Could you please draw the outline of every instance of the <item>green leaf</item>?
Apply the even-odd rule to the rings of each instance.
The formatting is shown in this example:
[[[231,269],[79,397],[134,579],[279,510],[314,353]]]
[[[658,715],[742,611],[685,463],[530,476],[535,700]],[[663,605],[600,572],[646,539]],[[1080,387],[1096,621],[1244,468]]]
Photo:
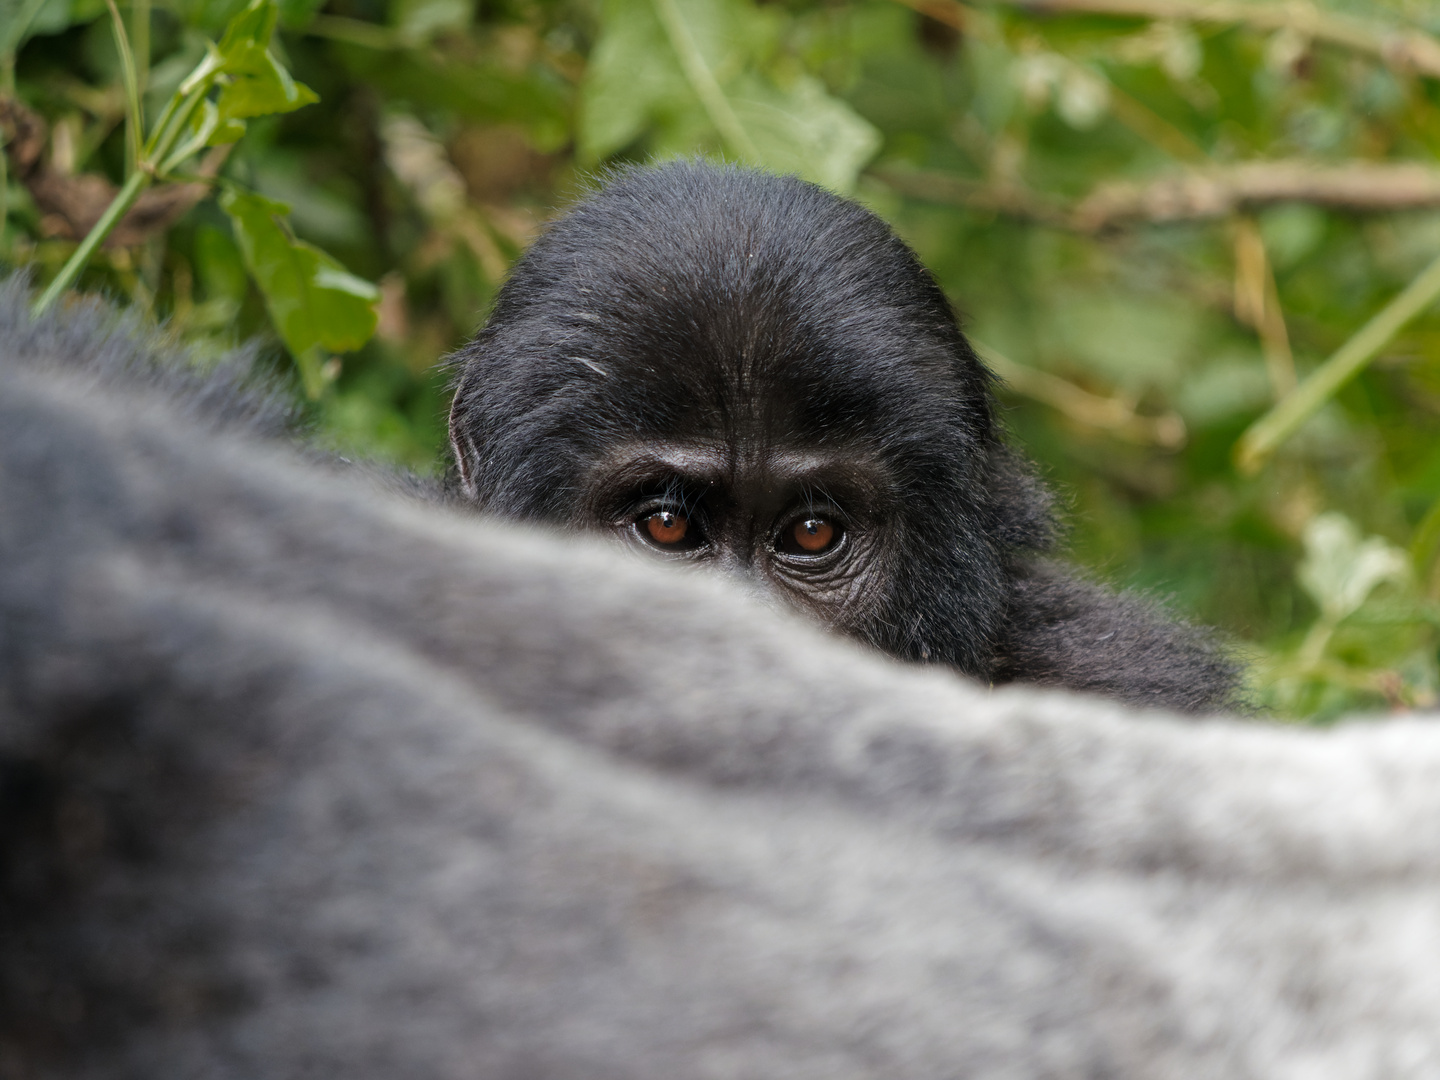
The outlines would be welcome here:
[[[1104,289],[1076,289],[1060,292],[1050,300],[1046,323],[1062,355],[1116,388],[1138,395],[1150,390],[1172,391],[1184,374],[1187,362],[1194,354],[1205,330],[1204,316],[1191,305]]]
[[[318,95],[302,84],[296,82],[274,56],[269,47],[278,15],[275,0],[255,0],[231,21],[217,50],[219,64],[216,77],[222,88],[215,103],[217,116],[207,140],[210,146],[236,141],[244,131],[243,121],[248,118],[289,112],[318,100]]]
[[[1207,355],[1205,363],[1187,373],[1175,391],[1174,404],[1188,423],[1197,428],[1228,421],[1231,417],[1263,408],[1271,399],[1273,392],[1263,356],[1257,347],[1233,347]]]
[[[842,101],[828,95],[819,80],[802,75],[788,91],[780,91],[753,76],[738,83],[733,101],[736,114],[745,126],[761,156],[761,164],[777,172],[794,173],[838,192],[853,192],[859,172],[879,149],[882,141],[879,131]]]
[[[472,22],[473,4],[468,0],[390,0],[390,21],[409,42],[423,42],[444,31],[462,30]]]
[[[246,291],[246,270],[243,257],[229,231],[219,226],[207,223],[199,226],[196,231],[193,257],[194,267],[204,294],[207,298],[232,301],[237,306],[244,299]]]
[[[309,24],[314,17],[325,4],[325,0],[277,0],[280,22],[284,26],[291,29],[299,29]]]
[[[1406,553],[1379,536],[1364,537],[1348,518],[1336,511],[1317,515],[1306,527],[1303,538],[1306,556],[1297,570],[1297,579],[1320,607],[1324,618],[1334,623],[1357,611],[1379,584],[1387,582],[1402,584],[1409,580],[1411,565]]]
[[[839,191],[852,191],[859,170],[880,147],[880,133],[843,102],[829,95],[819,80],[802,74],[782,90],[754,68],[772,38],[768,15],[744,0],[607,0],[603,32],[592,53],[584,84],[578,138],[582,158],[593,161],[621,150],[651,131],[657,149],[680,153],[710,148],[717,132],[731,153],[776,172],[795,173]]]
[[[353,78],[397,103],[407,103],[419,109],[438,109],[481,123],[515,123],[524,127],[532,145],[543,152],[557,152],[567,141],[570,108],[565,86],[539,67],[512,72],[500,65],[453,61],[440,54],[428,54],[411,51],[387,52],[336,42],[333,48]]]
[[[42,0],[0,0],[0,56],[13,54],[28,36],[34,33],[43,33],[61,29],[68,24],[68,5],[64,6],[59,23],[52,28],[41,16],[49,15],[53,4],[47,4]]]
[[[253,58],[255,63],[253,68],[235,76],[222,89],[216,104],[222,121],[289,112],[319,100],[317,95],[307,87],[295,81],[268,51]]]
[[[29,37],[56,34],[70,27],[90,22],[105,11],[105,0],[0,0],[0,55],[17,50]]]
[[[341,265],[324,252],[291,236],[286,220],[287,205],[230,187],[222,195],[219,203],[230,219],[248,271],[261,291],[275,327],[299,365],[308,395],[317,397],[325,384],[321,371],[321,351],[341,352],[357,349],[373,335],[377,321],[378,290],[372,284],[347,272]]]
[[[262,51],[268,48],[278,16],[278,9],[272,0],[253,0],[247,6],[233,17],[227,25],[218,49],[223,61],[229,63],[243,57],[257,47]]]
[[[592,51],[582,86],[578,138],[581,160],[595,162],[628,146],[662,115],[681,107],[697,112],[699,108],[648,0],[608,0],[605,6],[603,30]]]

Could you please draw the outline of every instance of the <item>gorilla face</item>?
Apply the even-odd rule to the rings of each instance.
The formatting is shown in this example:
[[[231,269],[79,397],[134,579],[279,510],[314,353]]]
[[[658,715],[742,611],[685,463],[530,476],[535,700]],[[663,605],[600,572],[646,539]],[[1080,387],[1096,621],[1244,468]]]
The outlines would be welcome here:
[[[902,657],[942,660],[984,675],[1004,603],[1010,551],[1046,542],[1048,523],[1045,495],[1000,443],[992,415],[988,375],[960,333],[945,298],[912,254],[874,214],[805,183],[739,169],[680,164],[624,174],[552,227],[517,266],[484,330],[455,360],[459,373],[450,429],[462,486],[481,506],[503,514],[606,532],[665,558],[723,568],[759,583],[832,625]]]
[[[610,528],[627,541],[670,558],[721,567],[761,584],[834,625],[854,630],[862,626],[894,577],[901,492],[884,460],[862,445],[790,442],[759,431],[754,438],[663,439],[619,445],[586,474],[586,490],[581,499],[583,524]]]

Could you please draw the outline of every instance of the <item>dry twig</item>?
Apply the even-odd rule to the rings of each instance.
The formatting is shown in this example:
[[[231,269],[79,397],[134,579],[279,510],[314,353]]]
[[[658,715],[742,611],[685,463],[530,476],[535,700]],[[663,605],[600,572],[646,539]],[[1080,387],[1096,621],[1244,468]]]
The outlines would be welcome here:
[[[1132,401],[1095,394],[1067,380],[1052,374],[1014,361],[990,347],[977,342],[972,342],[989,368],[1013,391],[1055,409],[1073,421],[1088,427],[1105,430],[1127,441],[1172,450],[1183,448],[1188,436],[1186,425],[1178,413],[1168,412],[1155,416],[1138,413]]]
[[[1291,159],[1188,171],[1145,183],[1104,183],[1081,202],[1074,212],[1074,226],[1089,233],[1132,221],[1153,223],[1226,217],[1238,211],[1281,202],[1303,202],[1332,208],[1368,212],[1440,207],[1440,169],[1416,163],[1381,163],[1359,162],[1330,166]]]
[[[1077,204],[1070,206],[1019,186],[1000,187],[934,172],[883,167],[870,173],[899,193],[922,200],[955,205],[1086,233],[1095,233],[1129,225],[1164,223],[1222,218],[1240,212],[1282,202],[1300,202],[1360,213],[1440,208],[1440,169],[1415,163],[1354,163],[1332,166],[1303,161],[1283,160],[1188,170],[1147,182],[1115,182],[1102,184]]]
[[[1235,282],[1234,310],[1238,319],[1254,328],[1260,339],[1273,394],[1277,401],[1295,389],[1297,379],[1288,333],[1271,264],[1255,218],[1243,214],[1234,222]]]
[[[1008,0],[1012,5],[1034,14],[1099,14],[1178,21],[1245,25],[1258,30],[1291,30],[1307,38],[1373,56],[1398,70],[1440,79],[1440,42],[1435,37],[1414,29],[1392,27],[1320,9],[1304,0],[1280,3],[1251,0]]]
[[[869,170],[869,174],[900,194],[929,202],[962,206],[966,208],[1068,229],[1073,227],[1071,211],[1064,203],[1046,198],[1028,188],[998,185],[933,171],[883,166]]]
[[[1419,30],[1389,26],[1320,9],[1305,0],[1284,3],[1249,0],[999,0],[1032,14],[1098,14],[1172,21],[1243,25],[1262,31],[1289,30],[1306,38],[1372,56],[1398,71],[1440,79],[1440,40]],[[974,10],[958,0],[897,0],[907,6],[963,32],[972,28]]]

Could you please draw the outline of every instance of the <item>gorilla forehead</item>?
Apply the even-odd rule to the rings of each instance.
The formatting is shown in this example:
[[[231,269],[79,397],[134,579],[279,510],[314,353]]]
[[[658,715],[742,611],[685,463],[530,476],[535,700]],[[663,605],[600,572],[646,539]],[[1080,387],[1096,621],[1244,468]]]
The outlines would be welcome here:
[[[877,435],[892,441],[898,427],[951,443],[989,434],[985,376],[957,328],[943,295],[906,246],[874,214],[801,181],[732,168],[676,164],[622,174],[552,227],[520,264],[500,299],[478,349],[490,378],[506,380],[540,412],[569,408],[640,435],[825,442]]]

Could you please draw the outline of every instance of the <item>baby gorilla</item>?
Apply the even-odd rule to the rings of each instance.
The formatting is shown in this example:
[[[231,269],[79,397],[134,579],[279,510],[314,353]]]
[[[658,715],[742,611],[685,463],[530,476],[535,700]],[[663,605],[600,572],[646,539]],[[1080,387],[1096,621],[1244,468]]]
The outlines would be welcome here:
[[[1131,702],[1197,710],[1225,705],[1233,693],[1234,671],[1206,634],[1168,619],[1147,603],[1082,582],[1043,557],[1055,541],[1050,500],[1028,465],[1005,445],[992,398],[992,379],[961,332],[945,296],[911,251],[873,213],[807,183],[744,169],[682,163],[624,172],[549,228],[513,271],[484,330],[453,359],[458,375],[449,427],[462,490],[488,512],[606,532],[677,561],[722,567],[768,588],[831,626],[901,658],[944,663],[991,683],[1019,680],[1106,693]]]

